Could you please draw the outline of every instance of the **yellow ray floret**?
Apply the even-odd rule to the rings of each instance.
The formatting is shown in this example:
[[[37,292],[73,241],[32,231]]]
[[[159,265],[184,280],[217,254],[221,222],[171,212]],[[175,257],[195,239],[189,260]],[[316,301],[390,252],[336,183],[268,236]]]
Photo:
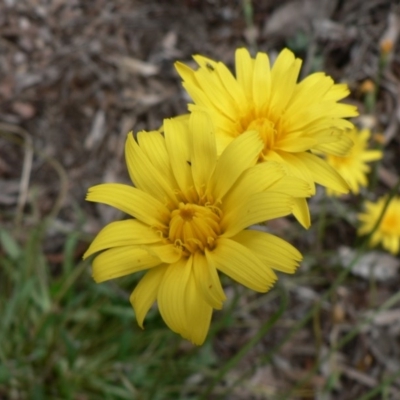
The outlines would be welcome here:
[[[258,156],[258,162],[273,160],[285,164],[291,174],[307,181],[315,191],[314,183],[318,183],[341,193],[346,193],[349,189],[345,180],[323,160],[310,153],[310,150],[338,156],[345,154],[352,147],[352,142],[346,132],[354,126],[346,118],[358,115],[356,107],[338,102],[350,94],[345,84],[335,84],[332,78],[322,73],[313,73],[298,83],[298,79],[301,63],[290,50],[284,49],[278,56],[272,67],[267,54],[259,53],[253,59],[247,50],[242,48],[236,51],[236,77],[232,74],[224,64],[199,55],[193,57],[200,68],[194,70],[179,62],[175,63],[177,70],[183,80],[183,85],[195,104],[189,104],[189,111],[202,110],[209,114],[216,128],[217,149],[219,154],[237,137],[248,131],[257,131],[264,144]],[[305,207],[303,203],[298,210]]]
[[[375,246],[381,243],[384,248],[393,254],[398,254],[400,249],[400,197],[396,196],[390,202],[378,227],[372,235],[370,242],[370,246]],[[359,235],[363,235],[371,233],[381,214],[387,201],[387,196],[380,197],[376,202],[365,201],[365,211],[357,216],[360,222],[360,226],[358,230]]]
[[[361,187],[366,187],[368,183],[367,175],[370,171],[370,166],[366,163],[378,160],[382,158],[382,150],[368,150],[368,141],[371,135],[370,131],[367,128],[360,131],[354,128],[349,134],[350,139],[353,141],[354,145],[347,154],[343,156],[327,155],[326,159],[329,165],[333,167],[345,180],[348,184],[352,193],[357,194],[359,193]],[[341,194],[329,188],[327,190],[328,195],[336,196]]]
[[[149,309],[155,301],[166,324],[174,331],[198,345],[203,343],[208,331],[213,309],[221,309],[226,298],[217,273],[225,273],[238,282],[259,292],[265,292],[273,286],[277,278],[274,270],[293,274],[303,257],[292,245],[268,233],[244,230],[251,225],[291,214],[297,200],[310,196],[312,191],[308,183],[288,175],[282,166],[275,162],[256,164],[264,145],[258,133],[250,131],[232,140],[225,150],[218,156],[213,123],[206,113],[194,111],[188,120],[169,119],[164,122],[164,135],[157,131],[138,133],[136,140],[132,134],[128,135],[125,151],[129,174],[136,187],[111,183],[91,187],[86,200],[108,204],[125,212],[133,218],[112,223],[103,228],[91,244],[84,257],[96,254],[92,266],[93,276],[97,283],[144,270],[148,270],[134,290],[130,298],[138,323],[142,327]]]

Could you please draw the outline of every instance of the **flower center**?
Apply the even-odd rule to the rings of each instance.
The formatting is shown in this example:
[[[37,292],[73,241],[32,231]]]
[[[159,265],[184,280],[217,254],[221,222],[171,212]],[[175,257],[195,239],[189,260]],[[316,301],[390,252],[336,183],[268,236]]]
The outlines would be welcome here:
[[[220,211],[216,208],[181,202],[178,209],[172,210],[168,236],[171,242],[178,246],[182,247],[184,251],[188,255],[197,251],[204,251],[206,248],[211,249],[215,246],[215,239],[221,234],[220,223]]]
[[[252,112],[240,119],[237,126],[239,134],[247,131],[254,130],[259,132],[260,136],[264,143],[264,147],[260,155],[260,159],[262,159],[262,156],[267,154],[270,150],[274,149],[278,135],[278,130],[276,124],[269,119],[265,117],[258,117],[254,115],[254,112]]]
[[[400,219],[396,214],[392,213],[387,213],[387,215],[383,218],[381,226],[382,231],[386,234],[397,234],[399,233]]]
[[[273,149],[275,142],[277,134],[277,130],[275,128],[275,124],[266,118],[258,118],[252,121],[251,121],[246,130],[254,130],[258,131],[261,137],[264,142],[264,146],[263,153],[266,154],[269,150]]]

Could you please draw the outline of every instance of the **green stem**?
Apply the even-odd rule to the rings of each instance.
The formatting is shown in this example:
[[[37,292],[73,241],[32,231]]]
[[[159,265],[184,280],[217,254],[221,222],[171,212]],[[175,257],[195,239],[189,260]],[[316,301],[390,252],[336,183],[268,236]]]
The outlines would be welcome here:
[[[317,235],[316,251],[317,255],[318,262],[321,263],[321,257],[320,257],[323,246],[323,237],[324,237],[327,224],[327,203],[326,205],[327,200],[327,196],[324,196],[320,204],[320,212],[318,216]]]
[[[247,29],[250,31],[250,34],[248,38],[249,42],[250,52],[253,55],[255,55],[257,51],[257,44],[252,32],[251,31],[255,31],[254,18],[254,12],[252,2],[251,0],[242,0],[242,4],[244,16],[245,21]]]
[[[212,391],[216,385],[225,375],[231,369],[244,357],[246,353],[256,345],[266,334],[280,318],[286,310],[288,303],[288,296],[286,292],[282,286],[277,285],[281,292],[281,303],[279,308],[277,312],[272,315],[263,325],[256,335],[239,350],[234,356],[230,358],[224,366],[220,369],[218,374],[216,375],[211,383],[204,392],[199,399],[202,400],[208,399]],[[230,387],[231,391],[234,387]],[[240,380],[236,382],[237,385]]]
[[[377,386],[366,394],[358,399],[359,400],[368,400],[374,398],[376,395],[385,390],[385,388],[393,382],[400,377],[400,370],[385,379]]]

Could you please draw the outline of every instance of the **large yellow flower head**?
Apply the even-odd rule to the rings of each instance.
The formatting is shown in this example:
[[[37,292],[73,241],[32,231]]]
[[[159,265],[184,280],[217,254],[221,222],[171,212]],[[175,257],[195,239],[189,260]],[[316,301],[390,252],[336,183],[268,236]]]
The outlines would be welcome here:
[[[136,187],[122,184],[102,184],[89,189],[87,200],[104,203],[122,210],[134,218],[111,223],[100,232],[86,252],[85,257],[99,252],[92,264],[93,276],[97,283],[143,270],[148,270],[134,290],[130,298],[138,323],[142,328],[144,319],[151,306],[156,300],[162,317],[171,329],[196,344],[202,344],[207,334],[213,309],[220,309],[225,299],[217,271],[221,271],[240,283],[258,292],[268,291],[277,279],[274,270],[293,273],[301,259],[301,254],[287,242],[268,233],[244,229],[251,225],[290,214],[293,206],[292,196],[309,196],[311,192],[308,183],[286,175],[278,163],[255,164],[263,144],[257,132],[248,132],[236,139],[217,157],[214,127],[205,113],[193,112],[188,123],[174,119],[164,120],[164,136],[158,131],[138,133],[136,142],[132,134],[128,135],[125,152],[129,174]]]
[[[357,194],[359,193],[361,187],[366,187],[368,183],[367,175],[370,171],[370,166],[366,163],[374,161],[382,158],[382,151],[378,150],[368,150],[368,141],[371,135],[370,131],[367,128],[360,131],[354,128],[349,134],[350,139],[353,141],[354,145],[345,156],[327,155],[326,160],[345,180],[348,184],[352,193]],[[327,188],[327,193],[334,196],[341,195],[339,193]]]
[[[371,246],[375,246],[381,243],[384,248],[393,254],[398,254],[400,249],[400,197],[396,196],[391,200],[379,225],[375,232],[372,235],[370,243]],[[387,200],[387,196],[383,196],[375,202],[366,201],[365,206],[365,212],[358,215],[358,219],[362,223],[357,232],[361,235],[368,234],[372,231],[382,212]]]
[[[344,118],[358,115],[356,107],[338,102],[350,93],[345,84],[335,84],[331,78],[322,73],[314,73],[297,83],[302,60],[296,58],[290,50],[284,49],[277,58],[272,67],[267,54],[260,52],[253,59],[245,48],[236,50],[236,76],[235,78],[224,64],[199,55],[193,56],[200,68],[194,70],[179,62],[175,65],[183,81],[183,85],[195,103],[188,106],[190,110],[205,110],[210,114],[217,129],[217,144],[219,153],[235,138],[249,130],[256,130],[263,141],[263,147],[259,155],[259,161],[268,160],[278,161],[285,164],[292,174],[309,182],[315,191],[314,182],[344,193],[348,191],[347,183],[323,160],[308,151],[315,150],[324,154],[343,155],[350,149],[352,143],[345,130],[354,128],[352,124]]]

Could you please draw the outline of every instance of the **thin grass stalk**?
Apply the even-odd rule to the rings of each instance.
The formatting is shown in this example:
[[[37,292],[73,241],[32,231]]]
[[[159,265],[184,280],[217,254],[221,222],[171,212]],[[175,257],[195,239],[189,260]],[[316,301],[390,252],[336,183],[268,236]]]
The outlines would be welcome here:
[[[254,22],[254,12],[253,7],[252,0],[242,0],[242,5],[244,17],[247,29],[249,33],[247,38],[249,42],[250,52],[253,56],[257,53],[257,46],[256,39],[255,35],[256,29]]]
[[[352,270],[360,258],[367,247],[372,236],[380,225],[384,215],[390,202],[399,190],[400,186],[400,178],[395,186],[391,190],[380,215],[373,228],[362,243],[355,256],[347,268],[343,270],[330,289],[324,293],[318,304],[320,304],[332,295]],[[355,328],[346,335],[328,354],[328,355],[318,362],[315,365],[307,375],[286,394],[282,398],[282,400],[290,398],[294,391],[306,383],[320,366],[322,362],[336,350],[345,344],[354,337],[358,333],[360,328]],[[307,313],[303,320],[299,322],[279,344],[278,349],[284,345],[291,337],[295,333],[309,321],[314,315],[314,308]],[[387,302],[377,310],[374,316],[383,310],[390,307],[393,303],[400,300],[400,292],[390,298]],[[270,360],[274,354],[270,352],[265,359]],[[369,322],[373,319],[369,318],[366,323],[365,320],[361,325]]]
[[[324,196],[321,201],[320,208],[320,212],[318,216],[317,235],[316,249],[318,262],[321,262],[320,257],[323,247],[323,238],[325,235],[325,233],[327,225],[327,196]]]
[[[357,400],[368,400],[373,398],[377,395],[382,392],[397,379],[400,378],[400,370],[395,373],[384,379],[381,383],[364,395]]]
[[[68,190],[68,177],[66,172],[62,165],[54,158],[48,155],[43,151],[34,147],[30,140],[24,143],[20,137],[16,137],[14,133],[25,132],[27,131],[12,125],[0,123],[0,135],[8,141],[21,146],[24,146],[35,154],[36,154],[52,167],[58,175],[60,183],[60,189],[52,208],[46,217],[45,221],[48,222],[55,218],[58,214],[66,197]],[[20,133],[24,136],[25,134]]]
[[[279,309],[265,322],[257,334],[238,351],[234,356],[230,358],[224,366],[220,369],[218,374],[214,378],[205,391],[199,398],[200,400],[204,400],[208,399],[213,390],[219,381],[220,382],[229,370],[231,370],[247,353],[250,350],[264,337],[280,318],[286,310],[288,305],[288,296],[286,290],[280,285],[278,285],[281,295],[281,300]],[[230,390],[232,390],[234,386],[230,386]],[[236,386],[238,383],[236,381]]]
[[[400,292],[391,297],[380,307],[368,317],[363,320],[359,325],[351,330],[328,351],[327,354],[320,358],[301,380],[279,399],[284,400],[291,399],[295,392],[299,389],[311,379],[313,375],[317,372],[321,365],[325,362],[331,357],[333,353],[337,351],[357,336],[360,332],[365,326],[370,324],[377,315],[393,306],[400,301]]]

